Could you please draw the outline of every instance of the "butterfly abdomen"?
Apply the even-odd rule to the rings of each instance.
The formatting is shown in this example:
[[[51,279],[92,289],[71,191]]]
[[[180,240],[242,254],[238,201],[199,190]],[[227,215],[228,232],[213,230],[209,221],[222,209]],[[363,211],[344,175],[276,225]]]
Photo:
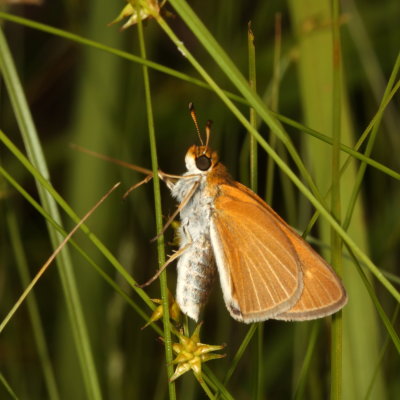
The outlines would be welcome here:
[[[213,284],[216,272],[216,267],[209,238],[203,236],[196,239],[179,259],[177,268],[178,274],[176,293],[176,299],[182,311],[187,315],[197,321],[201,309],[207,301],[209,293]]]

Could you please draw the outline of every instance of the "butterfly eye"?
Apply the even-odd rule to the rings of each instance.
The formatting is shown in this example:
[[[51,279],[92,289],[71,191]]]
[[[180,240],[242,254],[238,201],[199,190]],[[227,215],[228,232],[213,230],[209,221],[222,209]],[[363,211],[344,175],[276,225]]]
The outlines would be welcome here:
[[[196,166],[199,170],[204,171],[208,170],[211,166],[211,159],[205,155],[203,155],[197,158],[196,159]]]

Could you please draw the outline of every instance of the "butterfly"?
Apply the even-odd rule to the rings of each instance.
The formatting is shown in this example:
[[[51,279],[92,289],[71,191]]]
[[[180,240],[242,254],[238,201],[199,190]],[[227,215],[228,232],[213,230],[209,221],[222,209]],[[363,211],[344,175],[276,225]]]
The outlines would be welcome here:
[[[181,222],[179,230],[180,248],[168,261],[166,265],[178,258],[176,300],[183,313],[197,321],[217,274],[220,281],[225,304],[231,316],[237,321],[248,323],[271,319],[299,321],[325,317],[340,310],[347,303],[347,295],[340,279],[330,265],[265,202],[255,193],[242,184],[233,180],[225,167],[219,160],[217,153],[209,147],[210,125],[206,127],[207,143],[189,147],[185,157],[187,172],[180,176],[170,175],[159,172],[159,176],[166,183],[172,194],[180,203],[170,222],[179,211]],[[201,141],[201,137],[194,108],[190,105],[191,114]]]

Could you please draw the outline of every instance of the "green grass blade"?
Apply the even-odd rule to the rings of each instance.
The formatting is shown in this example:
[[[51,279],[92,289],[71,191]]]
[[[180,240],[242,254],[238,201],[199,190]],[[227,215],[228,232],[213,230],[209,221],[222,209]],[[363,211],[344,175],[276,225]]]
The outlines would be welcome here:
[[[88,397],[92,400],[96,400],[102,398],[101,392],[85,323],[68,250],[64,250],[57,259],[57,263],[63,289],[80,364]],[[48,177],[49,175],[44,157],[34,124],[20,83],[13,62],[9,49],[2,31],[0,31],[0,65],[16,117],[18,121],[21,132],[28,155],[41,172],[43,176]],[[57,222],[61,223],[61,219],[54,199],[38,184],[37,187],[44,207],[52,216]],[[49,234],[53,246],[55,249],[62,240],[58,233],[49,226]]]
[[[360,166],[356,179],[352,194],[344,221],[344,227],[349,227],[351,219],[361,187],[366,170],[367,166],[364,162]],[[381,124],[380,124],[383,117],[383,111],[378,114],[378,118],[373,128],[366,147],[365,154],[368,158],[371,155],[375,142]],[[396,60],[394,67],[383,96],[383,102],[389,98],[390,98],[390,93],[394,84],[400,68],[400,53]]]
[[[300,372],[299,372],[297,381],[295,386],[293,398],[297,400],[297,399],[301,399],[305,398],[304,393],[306,389],[307,377],[312,359],[316,346],[319,330],[320,332],[320,324],[316,321],[311,328],[310,333],[308,337],[308,343],[306,351],[304,356],[304,360],[301,366]]]
[[[74,42],[95,48],[128,60],[134,62],[148,66],[148,67],[193,84],[210,90],[212,88],[202,81],[164,66],[123,51],[114,48],[66,31],[56,28],[21,17],[6,13],[0,11],[0,17],[6,20],[36,29],[51,34],[65,38]],[[303,132],[311,135],[330,144],[333,143],[331,139],[321,133],[306,126],[283,115],[270,111],[271,115],[278,120]],[[341,143],[341,149],[346,152],[374,167],[400,181],[400,174],[375,160],[369,158],[347,146]],[[228,98],[240,103],[248,105],[248,101],[239,96],[229,92],[224,91]]]
[[[156,222],[156,229],[157,233],[162,232],[163,226],[163,222],[160,187],[160,180],[158,174],[158,167],[157,150],[151,94],[149,72],[147,67],[144,64],[142,68],[145,92],[148,129],[153,175],[154,203]],[[163,310],[164,339],[165,349],[165,355],[168,378],[174,374],[172,362],[173,358],[170,317],[169,310],[169,295],[167,283],[167,275],[165,269],[159,277]],[[157,239],[158,263],[161,269],[166,261],[164,239],[164,235],[160,234]],[[142,23],[139,18],[138,28],[140,49],[141,55],[145,60],[147,57]],[[170,400],[176,399],[176,393],[175,382],[168,381],[169,396]],[[140,8],[137,6],[138,15],[140,15]]]
[[[210,86],[200,80],[178,71],[147,59],[140,57],[128,52],[117,49],[79,35],[57,28],[25,18],[0,11],[0,18],[47,33],[64,38],[73,42],[93,48],[119,57],[148,67],[155,70],[203,88],[210,90]],[[247,104],[246,100],[236,94],[226,91],[227,96],[231,99],[240,103]]]
[[[251,88],[256,92],[257,91],[256,76],[256,57],[254,39],[254,35],[251,30],[251,26],[249,22],[248,33],[249,73],[249,80]],[[258,165],[257,158],[258,160],[257,149],[257,142],[253,135],[249,134],[250,138],[250,186],[253,191],[257,193],[258,169]],[[252,108],[250,108],[250,113],[249,120],[254,129],[257,129],[257,124],[255,110]]]
[[[81,255],[102,277],[132,308],[147,322],[149,318],[145,311],[124,292],[114,281],[109,274],[106,273],[72,238],[69,242]],[[36,209],[46,220],[50,224],[64,237],[67,235],[67,232],[53,220],[51,216],[42,208],[40,204],[33,199],[11,176],[11,175],[0,166],[0,172],[7,181]],[[155,307],[143,291],[144,297],[143,299],[152,311]],[[152,328],[156,331],[158,335],[162,336],[162,332],[157,325],[151,324]],[[117,263],[116,268],[119,272],[123,271],[123,267]],[[90,233],[88,237],[93,239],[93,235],[86,229],[86,234]],[[131,280],[127,280],[134,288],[136,287]],[[115,264],[115,260],[110,259],[110,263]],[[81,230],[85,230],[85,226],[81,226]],[[140,288],[138,293],[142,293]],[[100,251],[102,248],[100,245],[99,247]],[[107,258],[107,253],[105,255]]]
[[[15,400],[19,400],[19,398],[16,394],[15,392],[2,373],[0,373],[0,381],[7,393],[10,397],[11,398]]]
[[[332,98],[332,136],[333,140],[332,151],[332,175],[331,208],[332,214],[339,223],[341,222],[341,190],[340,157],[341,129],[341,115],[342,101],[341,97],[342,87],[342,62],[341,41],[339,27],[339,19],[340,11],[339,1],[333,1],[332,20],[332,47],[333,74],[332,81],[333,85]],[[342,398],[342,377],[343,371],[342,364],[343,342],[343,329],[342,310],[332,316],[331,362],[331,385],[330,398],[338,400]],[[339,276],[343,276],[342,240],[338,233],[331,227],[332,264]]]
[[[37,301],[37,300],[33,292],[27,299],[27,305],[34,335],[35,340],[39,355],[43,371],[49,398],[52,400],[56,400],[60,399],[59,392],[55,376],[54,368],[50,359],[49,350],[44,332],[43,323],[41,318]],[[13,210],[10,208],[7,212],[7,224],[12,245],[15,256],[17,267],[21,280],[22,286],[27,287],[30,280],[28,264],[18,224],[17,218]]]

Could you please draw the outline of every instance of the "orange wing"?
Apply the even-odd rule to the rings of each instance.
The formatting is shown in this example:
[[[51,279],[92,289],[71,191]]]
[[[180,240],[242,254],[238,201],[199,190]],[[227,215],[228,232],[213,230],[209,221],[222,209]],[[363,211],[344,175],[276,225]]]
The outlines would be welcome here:
[[[252,197],[232,186],[223,184],[219,186],[220,194],[216,198],[214,204],[214,211],[211,222],[211,241],[218,268],[222,288],[226,305],[233,318],[246,323],[268,319],[288,310],[297,302],[303,290],[301,265],[295,248],[287,236],[277,224],[273,215],[260,206]]]
[[[347,296],[340,280],[332,269],[289,225],[252,191],[239,183],[235,182],[235,186],[226,184],[219,185],[219,194],[215,201],[215,212],[212,218],[211,231],[211,239],[218,267],[226,305],[233,318],[246,322],[260,321],[270,318],[288,320],[303,320],[319,318],[336,312],[346,304]],[[297,283],[295,276],[300,279]]]

